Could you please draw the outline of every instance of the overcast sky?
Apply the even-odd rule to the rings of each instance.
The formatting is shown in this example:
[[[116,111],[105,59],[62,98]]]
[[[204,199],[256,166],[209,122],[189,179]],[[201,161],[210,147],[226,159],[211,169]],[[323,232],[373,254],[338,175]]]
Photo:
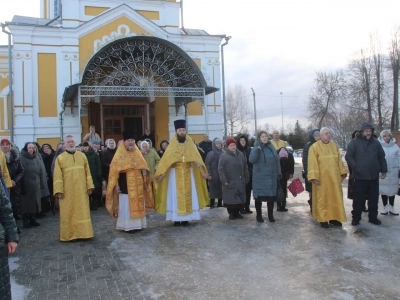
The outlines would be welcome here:
[[[257,104],[258,124],[270,123],[277,128],[281,128],[281,100],[280,93],[282,91],[284,124],[294,124],[297,118],[305,126],[308,121],[307,106],[308,96],[312,87],[316,70],[333,70],[346,66],[353,53],[368,45],[370,33],[378,32],[384,48],[387,48],[392,30],[395,25],[400,25],[400,0],[274,0],[248,0],[244,1],[210,0],[184,0],[184,24],[186,28],[204,29],[210,34],[226,34],[233,37],[224,48],[225,60],[225,80],[227,85],[241,84],[249,91],[248,98],[252,106],[251,86],[254,88]],[[10,21],[14,14],[39,17],[39,0],[12,0],[0,9],[0,22]],[[7,44],[7,35],[0,33],[0,44]]]

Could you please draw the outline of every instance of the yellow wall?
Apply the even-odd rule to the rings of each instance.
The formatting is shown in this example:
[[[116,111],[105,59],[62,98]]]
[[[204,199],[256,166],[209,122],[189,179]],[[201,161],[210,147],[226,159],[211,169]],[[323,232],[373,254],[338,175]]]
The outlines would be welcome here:
[[[193,59],[197,66],[201,69],[201,59]]]
[[[48,18],[48,0],[43,0],[44,3],[43,4],[44,15],[43,13],[44,17],[44,18]]]
[[[81,116],[81,123],[82,127],[81,140],[82,141],[84,136],[89,132],[89,123],[88,116]]]
[[[188,134],[196,144],[198,144],[203,141],[203,134],[190,134],[190,132],[188,132]]]
[[[0,130],[4,130],[5,128],[5,120],[4,118],[5,114],[4,107],[4,99],[2,96],[0,99]]]
[[[0,76],[0,93],[5,87],[9,86],[9,79],[8,77],[2,78],[4,77]]]
[[[198,100],[191,102],[187,104],[187,114],[192,116],[197,115],[203,115],[203,108],[202,103]]]
[[[153,20],[160,20],[160,16],[158,11],[139,10],[136,10],[136,12],[137,12],[148,19]]]
[[[168,98],[166,97],[157,97],[155,101],[154,110],[155,108],[155,117],[156,115],[155,122],[155,145],[158,149],[158,146],[162,140],[168,140],[169,142],[169,128],[168,130],[169,115],[168,110],[169,112]]]
[[[152,34],[141,27],[128,18],[124,16],[115,20],[104,25],[104,26],[97,29],[80,38],[79,43],[80,59],[80,72],[83,72],[87,64],[92,57],[94,53],[94,41],[98,39],[101,41],[104,35],[108,35],[112,32],[117,30],[118,26],[122,24],[129,26],[130,30],[137,35],[143,35],[152,36]]]
[[[39,111],[39,117],[57,117],[57,78],[56,53],[38,53],[38,89]]]
[[[85,15],[92,16],[96,16],[110,9],[110,7],[103,7],[89,6],[85,6]]]
[[[37,143],[41,146],[46,143],[51,145],[54,150],[56,150],[57,145],[61,142],[60,138],[37,138]]]

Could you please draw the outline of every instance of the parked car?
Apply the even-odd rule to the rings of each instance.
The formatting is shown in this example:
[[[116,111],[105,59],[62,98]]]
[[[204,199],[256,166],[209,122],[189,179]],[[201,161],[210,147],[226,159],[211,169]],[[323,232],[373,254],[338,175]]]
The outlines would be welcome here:
[[[293,154],[293,147],[286,141],[285,140],[286,145],[286,149],[291,153]]]

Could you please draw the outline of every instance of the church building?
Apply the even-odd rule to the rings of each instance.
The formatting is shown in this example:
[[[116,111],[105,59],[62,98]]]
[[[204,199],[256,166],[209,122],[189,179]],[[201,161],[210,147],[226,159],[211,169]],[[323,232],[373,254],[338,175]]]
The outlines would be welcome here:
[[[175,134],[173,122],[177,119],[186,119],[188,133],[199,143],[204,133],[208,133],[211,138],[223,136],[223,122],[221,100],[220,44],[226,35],[211,35],[200,29],[188,29],[183,26],[181,1],[173,0],[39,0],[41,12],[41,18],[17,16],[2,26],[12,34],[12,100],[10,96],[8,57],[8,45],[0,45],[0,138],[11,138],[20,148],[26,141],[36,141],[40,144],[49,143],[54,147],[67,135],[74,135],[79,144],[83,136],[89,132],[89,126],[94,125],[103,142],[109,138],[121,140],[123,131],[131,130],[139,137],[149,128],[155,139],[157,149],[161,140],[168,140]]]

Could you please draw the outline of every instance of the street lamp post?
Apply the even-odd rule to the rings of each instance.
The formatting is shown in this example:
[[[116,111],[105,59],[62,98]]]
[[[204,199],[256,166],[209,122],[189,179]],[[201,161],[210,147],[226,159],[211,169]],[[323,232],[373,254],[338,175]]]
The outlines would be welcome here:
[[[224,66],[224,56],[223,47],[228,44],[228,42],[231,38],[231,36],[224,37],[226,42],[221,45],[221,58],[222,78],[222,88],[223,90],[222,95],[223,109],[224,129],[224,141],[226,141],[227,135],[227,123],[226,104],[226,100],[225,85]]]
[[[257,133],[257,115],[256,104],[255,93],[253,88],[251,88],[253,95],[254,110],[255,126],[255,132],[254,134],[256,137]]]
[[[282,92],[280,92],[281,100],[281,109],[282,115],[281,113],[282,117],[282,124],[281,133],[283,134],[284,129],[283,114],[283,103],[282,96]]]

